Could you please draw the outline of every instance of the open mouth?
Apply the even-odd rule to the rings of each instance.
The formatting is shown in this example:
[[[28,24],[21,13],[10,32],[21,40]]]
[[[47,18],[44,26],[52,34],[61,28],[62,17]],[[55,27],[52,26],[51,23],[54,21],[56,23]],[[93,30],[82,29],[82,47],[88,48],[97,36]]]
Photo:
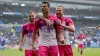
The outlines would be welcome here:
[[[42,9],[42,11],[46,11],[44,10]]]
[[[60,13],[56,13],[58,15],[62,15]]]

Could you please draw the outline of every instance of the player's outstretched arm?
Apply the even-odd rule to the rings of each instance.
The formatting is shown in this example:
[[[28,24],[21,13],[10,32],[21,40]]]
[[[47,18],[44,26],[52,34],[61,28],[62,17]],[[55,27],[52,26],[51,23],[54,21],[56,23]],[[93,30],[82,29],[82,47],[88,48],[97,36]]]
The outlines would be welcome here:
[[[67,26],[62,24],[60,25],[62,26],[68,30],[71,30],[69,31],[74,32],[75,30],[75,29],[74,25]]]
[[[75,30],[75,26],[72,24],[68,26],[64,24],[63,25],[59,19],[55,22],[66,29],[71,31],[72,32],[76,31]]]

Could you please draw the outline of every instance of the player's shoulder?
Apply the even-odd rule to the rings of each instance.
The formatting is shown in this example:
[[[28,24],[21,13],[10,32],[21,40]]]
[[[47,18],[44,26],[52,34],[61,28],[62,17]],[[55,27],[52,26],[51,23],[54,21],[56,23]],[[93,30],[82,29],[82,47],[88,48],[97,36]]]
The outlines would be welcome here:
[[[51,14],[48,16],[54,20],[57,20],[57,16],[54,14]]]
[[[41,19],[39,18],[38,18],[34,21],[37,22]]]
[[[49,17],[57,17],[53,14],[50,14]]]
[[[29,22],[25,23],[21,26],[23,27],[27,26],[29,23]]]
[[[65,18],[67,20],[71,20],[71,18],[69,17],[63,16],[63,18]]]
[[[69,17],[65,17],[65,21],[69,21],[68,22],[73,20]]]

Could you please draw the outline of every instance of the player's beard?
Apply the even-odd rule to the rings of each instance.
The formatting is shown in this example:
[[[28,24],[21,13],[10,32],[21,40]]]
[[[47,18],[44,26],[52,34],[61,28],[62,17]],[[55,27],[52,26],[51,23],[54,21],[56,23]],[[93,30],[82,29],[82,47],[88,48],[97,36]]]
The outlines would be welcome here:
[[[46,14],[49,12],[45,11],[41,13]]]
[[[34,22],[34,18],[30,18],[30,22],[33,23]]]
[[[42,8],[42,13],[45,14],[46,14],[50,11],[46,10],[43,10]]]
[[[59,13],[56,13],[57,18],[62,18],[63,14]]]
[[[59,13],[57,16],[58,18],[62,18],[62,17]]]

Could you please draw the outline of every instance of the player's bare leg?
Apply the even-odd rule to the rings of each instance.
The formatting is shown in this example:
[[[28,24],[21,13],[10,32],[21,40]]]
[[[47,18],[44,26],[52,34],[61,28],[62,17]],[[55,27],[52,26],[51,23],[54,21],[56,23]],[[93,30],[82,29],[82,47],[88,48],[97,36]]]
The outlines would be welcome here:
[[[83,52],[83,48],[81,48],[80,51],[80,56],[82,56]]]

